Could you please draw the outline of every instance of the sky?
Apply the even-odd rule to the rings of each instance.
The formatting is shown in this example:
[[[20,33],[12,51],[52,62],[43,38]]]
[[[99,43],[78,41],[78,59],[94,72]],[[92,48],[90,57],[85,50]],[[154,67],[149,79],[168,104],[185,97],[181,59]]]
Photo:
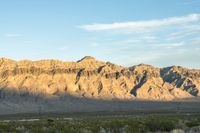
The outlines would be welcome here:
[[[4,57],[19,60],[28,59],[32,60],[49,59],[57,59],[65,61],[76,61],[87,55],[92,56],[99,60],[107,61],[128,67],[142,63],[162,67],[177,65],[192,68],[200,68],[200,0],[0,0],[0,57]]]

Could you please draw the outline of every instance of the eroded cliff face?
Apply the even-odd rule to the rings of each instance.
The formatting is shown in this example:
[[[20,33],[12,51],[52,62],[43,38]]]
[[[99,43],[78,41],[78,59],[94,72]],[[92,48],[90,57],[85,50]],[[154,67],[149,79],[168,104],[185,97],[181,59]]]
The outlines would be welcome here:
[[[54,98],[60,97],[66,95],[70,95],[78,97],[82,97],[100,99],[134,99],[157,100],[170,100],[182,98],[187,98],[200,96],[200,70],[193,70],[175,66],[164,68],[158,68],[148,65],[143,64],[127,68],[113,64],[112,63],[99,61],[92,57],[87,56],[76,62],[65,62],[54,60],[28,61],[29,60],[20,61],[16,61],[3,58],[0,59],[0,98],[5,98],[8,91],[13,93],[13,95],[20,95],[25,96],[30,95]]]

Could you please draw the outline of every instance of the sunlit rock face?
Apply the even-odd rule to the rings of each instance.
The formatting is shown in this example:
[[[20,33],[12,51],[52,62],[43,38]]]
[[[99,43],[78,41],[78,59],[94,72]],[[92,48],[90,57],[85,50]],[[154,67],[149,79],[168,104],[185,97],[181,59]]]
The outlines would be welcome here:
[[[177,66],[163,68],[159,68],[148,65],[142,64],[127,68],[107,62],[99,61],[93,57],[87,56],[76,62],[64,62],[56,60],[50,60],[32,61],[26,60],[20,61],[16,61],[4,58],[0,58],[0,99],[6,98],[8,92],[14,96],[18,95],[26,97],[32,95],[37,96],[41,96],[49,98],[58,98],[67,95],[97,99],[103,99],[107,100],[111,99],[130,100],[140,99],[149,100],[169,100],[195,97],[200,96],[200,70],[196,70],[188,69]]]

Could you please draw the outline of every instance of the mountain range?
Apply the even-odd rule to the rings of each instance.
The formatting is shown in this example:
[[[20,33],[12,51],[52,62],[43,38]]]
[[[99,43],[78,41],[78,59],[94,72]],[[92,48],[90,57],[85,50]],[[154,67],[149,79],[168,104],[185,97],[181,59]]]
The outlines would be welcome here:
[[[123,67],[109,62],[105,62],[97,60],[93,57],[87,56],[76,62],[66,62],[55,60],[48,60],[32,61],[28,60],[16,61],[10,59],[2,58],[0,60],[0,99],[8,98],[7,94],[11,95],[28,96],[26,95],[40,96],[52,99],[68,95],[79,97],[108,100],[114,99],[125,100],[133,100],[137,99],[146,100],[157,100],[161,101],[188,98],[192,98],[200,96],[200,70],[189,69],[178,66],[174,66],[162,68],[154,67],[150,65],[142,64],[129,67]]]

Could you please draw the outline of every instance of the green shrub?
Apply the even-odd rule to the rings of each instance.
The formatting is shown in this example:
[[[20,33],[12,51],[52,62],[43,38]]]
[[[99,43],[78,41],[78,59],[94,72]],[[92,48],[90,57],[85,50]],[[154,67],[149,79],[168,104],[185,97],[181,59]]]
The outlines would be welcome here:
[[[172,121],[168,120],[150,119],[152,120],[148,120],[145,124],[148,130],[149,128],[149,130],[154,132],[157,131],[170,131],[174,129],[175,127],[175,123]]]
[[[199,126],[200,124],[198,121],[194,120],[191,121],[187,122],[186,121],[186,125],[189,127],[192,127]]]

